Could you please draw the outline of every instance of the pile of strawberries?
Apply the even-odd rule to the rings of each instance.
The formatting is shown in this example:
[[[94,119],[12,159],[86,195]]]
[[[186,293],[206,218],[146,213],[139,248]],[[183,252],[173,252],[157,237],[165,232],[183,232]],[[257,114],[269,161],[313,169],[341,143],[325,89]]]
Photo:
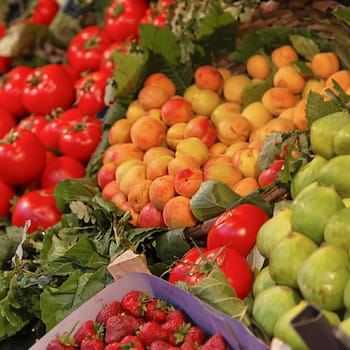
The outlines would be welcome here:
[[[203,329],[192,323],[184,312],[165,301],[157,298],[151,297],[147,293],[137,290],[132,290],[124,295],[121,301],[114,301],[104,306],[97,315],[95,320],[87,320],[72,334],[65,333],[51,341],[46,350],[98,350],[102,349],[109,350],[140,350],[144,349],[155,350],[175,349],[192,350],[214,350],[228,349],[225,340],[219,332],[209,337]]]

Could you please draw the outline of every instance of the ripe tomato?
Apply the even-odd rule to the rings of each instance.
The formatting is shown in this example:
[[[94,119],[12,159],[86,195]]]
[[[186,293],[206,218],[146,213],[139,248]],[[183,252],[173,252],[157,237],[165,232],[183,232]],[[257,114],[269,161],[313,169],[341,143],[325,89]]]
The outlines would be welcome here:
[[[37,136],[30,131],[26,130],[21,130],[8,134],[6,138],[5,138],[0,141],[0,179],[11,185],[19,185],[27,183],[35,179],[41,172],[45,164],[45,148]]]
[[[40,189],[27,192],[20,197],[13,208],[12,217],[12,225],[20,227],[24,226],[26,221],[30,219],[31,223],[28,233],[32,233],[39,230],[41,228],[49,228],[58,222],[61,218],[61,212],[57,208],[55,199],[53,196],[53,188],[48,188],[44,189]]]
[[[283,159],[280,159],[273,161],[269,167],[269,168],[262,170],[258,178],[258,182],[261,187],[265,187],[270,185],[273,184],[279,172],[282,168],[284,166],[285,160]]]
[[[267,221],[269,217],[265,211],[259,207],[251,204],[241,204],[232,209],[226,211],[220,215],[218,217],[214,222],[207,236],[207,245],[208,249],[229,245],[229,247],[234,248],[244,256],[247,256],[254,246],[258,232],[263,223]]]
[[[15,191],[13,187],[0,180],[0,194],[1,192],[0,201],[0,217],[6,217],[9,215],[10,211],[10,200],[14,197],[15,193]]]
[[[84,165],[73,157],[65,156],[59,156],[47,163],[41,175],[40,184],[42,188],[48,188],[53,187],[62,180],[70,178],[80,178],[84,177],[85,173],[85,169]]]
[[[85,114],[94,115],[99,112],[106,107],[104,100],[105,88],[107,83],[108,75],[104,72],[100,71],[96,71],[88,74],[77,81],[75,85],[76,89],[76,106]]]
[[[36,6],[35,7],[32,17],[34,23],[44,25],[49,25],[55,17],[60,7],[60,6],[56,0],[39,0]]]
[[[127,39],[135,38],[137,35],[139,21],[144,17],[147,10],[149,6],[147,0],[112,0],[110,4],[107,8],[105,14],[105,23],[106,31],[110,38],[114,41],[123,41]]]
[[[68,59],[73,68],[78,72],[88,71],[92,72],[98,70],[103,52],[109,46],[111,42],[108,36],[102,27],[96,25],[83,28],[72,40],[69,45],[67,51]]]
[[[101,124],[94,121],[89,121],[88,117],[80,122],[74,122],[76,121],[67,122],[59,137],[59,148],[63,155],[71,156],[80,161],[84,163],[88,162],[90,159],[92,154],[95,150],[101,140],[102,134]],[[92,119],[97,120],[97,118],[91,117],[89,118]]]
[[[179,281],[185,281],[188,274],[192,267],[192,265],[200,256],[199,249],[203,252],[207,251],[207,249],[202,247],[201,248],[193,247],[187,252],[185,254],[182,258],[171,270],[168,279],[169,282],[174,284]]]
[[[234,249],[226,247],[226,248],[221,247],[205,251],[203,254],[207,260],[211,261],[218,253],[222,248],[222,250],[215,260],[215,264],[219,266],[226,276],[229,282],[235,291],[237,297],[243,299],[248,296],[252,286],[253,280],[253,274],[251,268],[246,259],[246,258]],[[204,264],[205,262],[202,257],[199,257],[190,268],[189,273],[186,275],[185,282],[191,285],[194,285],[201,281],[206,275],[200,270],[200,266]]]
[[[5,109],[1,107],[0,108],[0,139],[4,137],[11,129],[16,127],[17,123],[16,120],[12,114]]]
[[[22,101],[22,91],[24,87],[27,76],[34,70],[31,67],[22,65],[14,68],[1,77],[0,82],[0,106],[8,110],[12,114],[16,117],[21,117],[29,112],[24,105]]]
[[[53,111],[59,108],[66,109],[71,106],[74,100],[75,94],[74,84],[71,76],[65,68],[58,64],[48,64],[34,69],[32,73],[28,75],[23,89],[22,98],[23,103],[30,113],[43,114],[49,114]]]
[[[103,52],[101,58],[99,68],[99,70],[105,72],[109,77],[113,75],[113,68],[115,67],[115,63],[113,59],[113,55],[116,51],[119,52],[123,53],[127,52],[129,44],[131,43],[119,42],[114,42],[106,48]]]
[[[41,133],[43,129],[48,122],[47,118],[45,116],[41,115],[37,115],[33,114],[20,120],[19,124],[17,126],[17,130],[19,130],[24,129],[29,130],[35,134],[40,138]]]

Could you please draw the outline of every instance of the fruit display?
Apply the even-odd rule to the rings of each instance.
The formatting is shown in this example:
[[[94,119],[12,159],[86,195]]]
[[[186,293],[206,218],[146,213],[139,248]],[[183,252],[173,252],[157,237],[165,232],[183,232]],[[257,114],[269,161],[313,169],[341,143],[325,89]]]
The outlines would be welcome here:
[[[8,20],[6,31],[19,35],[23,43],[4,33],[4,40],[11,43],[5,57],[12,59],[4,69],[0,89],[0,344],[10,348],[18,335],[23,336],[23,348],[29,347],[96,294],[114,282],[109,267],[128,253],[139,261],[133,268],[120,269],[118,276],[140,267],[191,294],[214,309],[220,317],[228,317],[241,324],[245,332],[269,346],[277,339],[296,349],[308,349],[310,345],[291,325],[300,313],[312,306],[320,310],[327,322],[344,335],[348,334],[350,263],[349,227],[350,185],[348,176],[350,165],[350,64],[347,59],[349,41],[341,35],[350,31],[347,7],[338,4],[334,9],[312,3],[312,10],[322,18],[318,30],[309,25],[259,27],[259,16],[264,19],[280,10],[304,11],[298,4],[259,1],[247,2],[205,1],[188,4],[181,0],[137,1],[114,0],[81,4],[40,1],[17,22]],[[158,348],[143,333],[149,322],[162,333],[160,348],[216,348],[209,343],[228,339],[233,335],[202,335],[201,344],[189,344],[168,333],[158,323],[145,319],[148,301],[162,302],[146,297],[133,331],[116,339],[99,317],[89,319],[84,327],[93,332],[82,340],[78,333],[58,337],[47,349],[59,347],[88,349],[94,346],[101,348]],[[118,300],[107,307],[118,305],[118,317],[131,317]],[[29,46],[38,45],[31,57]],[[195,326],[185,323],[183,332]],[[0,39],[0,54],[5,45]],[[318,32],[325,26],[328,34]],[[29,63],[23,64],[24,52]]]

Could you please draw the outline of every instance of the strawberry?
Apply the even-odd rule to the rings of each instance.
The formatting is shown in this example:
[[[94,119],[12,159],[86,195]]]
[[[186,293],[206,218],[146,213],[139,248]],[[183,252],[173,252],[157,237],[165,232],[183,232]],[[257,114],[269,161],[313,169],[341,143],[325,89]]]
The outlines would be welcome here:
[[[186,341],[180,346],[181,350],[199,350],[201,348],[198,344],[187,341]]]
[[[114,301],[104,306],[99,312],[96,317],[96,321],[105,325],[109,317],[119,314],[121,311],[121,305],[119,301]]]
[[[142,319],[136,318],[127,314],[117,314],[119,315],[112,316],[108,319],[106,323],[105,334],[105,342],[108,344],[121,341],[124,337],[128,335],[132,335],[138,330],[141,325],[143,321]]]
[[[123,350],[119,342],[112,342],[114,343],[107,344],[105,348],[105,350]]]
[[[121,301],[121,305],[123,310],[127,313],[135,317],[142,317],[144,314],[145,308],[145,304],[149,298],[148,294],[137,290],[133,290],[124,295],[124,296]]]
[[[162,323],[165,322],[167,314],[168,314],[166,301],[158,299],[150,299],[146,304],[146,310],[144,316],[145,320],[148,321],[153,321],[158,323]]]
[[[84,338],[81,343],[80,346],[80,350],[101,350],[105,349],[104,343],[103,343],[101,339],[97,338]]]
[[[47,345],[46,350],[76,350],[76,348],[75,347],[71,345],[67,345],[63,343],[57,338],[51,340],[49,344]]]
[[[84,322],[76,332],[73,337],[76,343],[76,344],[80,345],[83,339],[88,337],[92,337],[97,335],[99,329],[98,325],[95,321],[91,320],[89,320]]]
[[[142,342],[138,336],[134,335],[128,335],[121,340],[120,344],[122,347],[122,349],[139,350],[144,350],[145,348]]]
[[[149,321],[144,324],[141,328],[139,333],[139,337],[143,343],[143,344],[147,346],[151,344],[153,342],[157,340],[161,340],[166,341],[168,340],[168,332],[162,328],[160,324],[156,322]]]
[[[172,331],[174,331],[178,329],[180,325],[186,323],[187,318],[184,312],[180,310],[172,310],[167,314],[165,322],[162,325],[163,328],[171,332]]]
[[[157,340],[157,341],[151,343],[149,347],[149,350],[165,350],[180,349],[177,347],[175,347],[167,342],[161,340]]]
[[[213,335],[202,345],[201,349],[204,350],[226,350],[227,348],[226,342],[224,338],[220,333],[217,333]]]
[[[184,342],[191,342],[197,344],[203,344],[206,338],[206,334],[204,331],[204,330],[197,326],[193,325],[192,325],[188,331],[184,338]]]

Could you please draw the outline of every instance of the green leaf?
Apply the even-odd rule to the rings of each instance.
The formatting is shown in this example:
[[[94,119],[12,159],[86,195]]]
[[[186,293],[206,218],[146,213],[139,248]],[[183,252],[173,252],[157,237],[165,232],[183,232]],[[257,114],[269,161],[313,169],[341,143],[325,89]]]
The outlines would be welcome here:
[[[350,7],[343,8],[337,7],[333,12],[334,16],[338,19],[342,20],[344,22],[349,26],[350,26]]]
[[[193,213],[198,220],[203,221],[214,217],[225,211],[234,201],[240,198],[240,196],[230,189],[227,185],[220,181],[216,180],[210,180],[202,183],[199,189],[193,197],[191,198],[190,205]]]
[[[308,77],[314,78],[315,79],[319,79],[313,72],[311,68],[309,66],[308,67],[304,61],[294,61],[293,63],[292,61],[292,66],[293,66],[300,72],[304,75]]]
[[[273,87],[272,78],[269,78],[264,80],[256,82],[252,82],[248,84],[245,88],[243,93],[242,104],[242,110],[250,104],[257,101],[261,101],[262,96],[263,96],[266,91]]]
[[[298,35],[290,35],[289,37],[292,44],[292,45],[298,54],[302,56],[306,59],[310,61],[312,60],[313,56],[320,52],[318,45],[311,39],[304,36]]]

